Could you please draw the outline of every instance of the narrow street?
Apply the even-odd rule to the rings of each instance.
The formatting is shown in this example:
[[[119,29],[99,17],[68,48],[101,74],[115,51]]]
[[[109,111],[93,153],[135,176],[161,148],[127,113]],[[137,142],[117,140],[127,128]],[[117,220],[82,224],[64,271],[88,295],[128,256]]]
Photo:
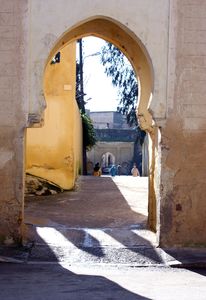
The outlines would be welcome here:
[[[102,300],[205,300],[206,290],[206,270],[198,269],[191,270],[163,268],[125,268],[121,267],[119,268],[87,266],[88,267],[53,264],[44,264],[40,262],[37,264],[1,264],[0,281],[0,299],[5,300]]]
[[[157,246],[156,234],[147,229],[148,179],[143,177],[121,176],[112,177],[108,176],[97,177],[91,176],[83,176],[78,179],[75,190],[48,196],[29,196],[25,198],[25,208],[26,242],[29,241],[32,246],[27,257],[27,261],[32,262],[58,262],[73,265],[123,266],[136,267],[155,266],[188,265],[196,263],[206,264],[206,260],[205,249],[163,249]]]
[[[155,234],[146,229],[147,221],[147,213],[148,193],[147,188],[148,182],[147,178],[138,178],[130,176],[118,176],[114,177],[106,176],[98,177],[86,176],[79,179],[75,190],[51,196],[31,196],[26,198],[25,221],[29,229],[29,239],[35,242],[35,246],[31,253],[30,260],[41,260],[43,261],[54,260],[66,261],[72,264],[77,263],[106,263],[115,264],[119,263],[128,264],[143,263],[147,264],[160,263],[162,262],[155,250]]]
[[[113,178],[106,176],[101,178],[88,176],[79,179],[75,190],[51,196],[30,196],[25,198],[25,221],[27,225],[27,235],[33,246],[29,249],[1,249],[0,263],[0,299],[13,300],[99,300],[104,299],[113,300],[172,300],[176,299],[205,300],[206,290],[206,269],[195,268],[189,269],[171,267],[177,266],[176,253],[166,252],[156,246],[155,234],[146,229],[147,217],[147,178],[134,178],[130,176],[117,176]],[[193,257],[196,263],[199,258],[203,258],[204,253],[195,251]],[[181,252],[178,251],[178,259],[181,259]]]

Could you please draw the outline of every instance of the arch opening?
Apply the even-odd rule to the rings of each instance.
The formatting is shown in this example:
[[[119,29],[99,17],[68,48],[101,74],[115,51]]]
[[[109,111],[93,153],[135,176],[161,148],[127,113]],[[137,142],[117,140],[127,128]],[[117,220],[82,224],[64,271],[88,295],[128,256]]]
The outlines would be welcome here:
[[[46,64],[46,67],[55,55],[68,44],[83,37],[92,36],[101,38],[113,44],[123,52],[133,67],[137,77],[141,89],[139,90],[137,112],[139,122],[142,129],[148,132],[153,132],[153,122],[152,117],[148,110],[148,105],[152,102],[152,98],[154,86],[154,74],[151,60],[146,48],[134,33],[130,31],[127,27],[112,19],[98,16],[99,17],[94,17],[84,21],[71,28],[61,36],[49,54]]]
[[[102,173],[105,174],[109,173],[109,168],[110,170],[111,166],[115,164],[115,155],[113,153],[107,152],[103,154],[101,159]]]
[[[98,17],[86,21],[72,28],[62,35],[50,53],[46,64],[44,76],[45,80],[50,85],[44,86],[44,92],[46,100],[49,101],[50,89],[54,92],[52,84],[48,79],[48,67],[53,58],[59,51],[62,53],[71,46],[73,42],[80,38],[88,36],[94,36],[99,37],[113,44],[123,52],[132,65],[137,76],[140,88],[138,98],[137,115],[141,128],[149,133],[152,138],[153,132],[153,124],[152,117],[147,109],[148,105],[152,98],[153,88],[153,74],[151,62],[148,54],[145,48],[134,34],[130,32],[127,28],[107,18],[103,18]],[[102,158],[106,161],[108,166],[116,161],[113,153],[105,153]],[[68,92],[74,83],[74,77],[72,84],[68,84],[64,85],[63,90]],[[64,155],[68,161],[68,165],[75,158],[71,155]],[[75,125],[75,117],[72,117],[70,126]],[[76,176],[78,172],[78,166],[75,171]],[[54,110],[57,110],[56,106],[54,106]],[[30,129],[34,131],[38,129]],[[74,136],[70,138],[74,140]],[[125,165],[125,169],[129,167]],[[68,115],[64,118],[67,119]],[[57,95],[58,91],[56,91]]]

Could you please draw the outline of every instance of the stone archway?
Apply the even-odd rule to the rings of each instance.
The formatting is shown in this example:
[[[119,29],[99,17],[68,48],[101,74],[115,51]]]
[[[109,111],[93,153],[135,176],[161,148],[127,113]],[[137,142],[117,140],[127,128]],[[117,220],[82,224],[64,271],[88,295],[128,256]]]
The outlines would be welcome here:
[[[1,241],[17,241],[22,235],[24,196],[24,159],[25,127],[41,126],[45,104],[43,92],[43,84],[44,68],[51,49],[54,53],[58,47],[63,47],[63,42],[68,42],[86,34],[95,34],[111,41],[124,51],[132,63],[142,84],[138,112],[142,127],[149,132],[150,165],[149,169],[150,179],[150,211],[154,212],[149,218],[150,226],[154,229],[161,224],[161,245],[199,245],[205,242],[203,234],[197,236],[197,230],[204,232],[204,225],[201,221],[205,214],[204,197],[204,183],[201,178],[204,171],[204,156],[202,152],[193,154],[194,146],[194,139],[202,142],[202,147],[205,140],[203,134],[205,126],[203,115],[204,93],[204,80],[199,83],[199,88],[194,85],[198,82],[193,78],[202,66],[202,60],[197,45],[201,43],[201,39],[198,35],[194,41],[188,45],[191,24],[195,26],[195,18],[198,18],[198,11],[193,12],[194,19],[188,22],[188,10],[182,1],[157,0],[130,1],[129,5],[122,0],[104,1],[95,0],[91,1],[69,0],[53,1],[48,7],[48,1],[36,0],[29,1],[15,1],[14,7],[6,4],[6,11],[15,18],[11,25],[11,18],[6,18],[2,28],[2,33],[5,37],[7,42],[2,51],[2,72],[1,80],[2,94],[1,137],[2,145],[0,161],[1,167],[1,218],[0,231]],[[196,172],[191,176],[184,176],[193,160]],[[145,82],[150,82],[148,91],[143,89]],[[201,4],[199,10],[204,9],[205,4]],[[191,54],[195,58],[191,65]],[[144,62],[148,72],[144,72]],[[157,127],[161,128],[162,138],[159,131]],[[152,122],[152,116],[155,121],[155,127]],[[157,222],[155,213],[157,209]]]
[[[1,103],[2,109],[0,121],[2,146],[0,159],[1,171],[1,214],[0,235],[1,241],[18,242],[23,235],[22,230],[24,206],[24,189],[25,131],[27,127],[41,126],[45,104],[43,92],[43,83],[44,70],[51,48],[54,53],[59,48],[81,36],[92,34],[102,37],[114,43],[128,56],[134,67],[141,83],[141,90],[139,102],[138,113],[141,124],[149,133],[150,164],[149,168],[150,180],[150,206],[149,225],[154,229],[161,224],[161,245],[199,245],[205,243],[204,234],[197,235],[197,230],[203,232],[204,226],[203,222],[205,210],[204,199],[204,184],[202,180],[205,166],[202,152],[194,153],[194,140],[202,141],[200,149],[204,148],[204,131],[205,127],[203,106],[204,102],[204,80],[197,82],[194,78],[202,66],[201,54],[197,45],[201,43],[201,38],[197,35],[193,42],[188,44],[191,26],[199,26],[194,22],[198,15],[198,11],[204,8],[205,4],[200,5],[199,10],[192,13],[194,18],[188,23],[188,8],[183,1],[158,0],[130,1],[129,5],[123,0],[103,1],[95,0],[91,1],[69,0],[53,1],[48,7],[48,1],[37,0],[25,1],[13,1],[15,5],[7,5],[5,0],[6,10],[8,16],[2,24],[2,33],[5,37],[6,43],[2,49],[2,75],[0,80],[2,91]],[[193,159],[196,172],[190,176],[187,169]],[[159,131],[157,127],[161,128],[162,138]],[[146,82],[149,89],[144,89]],[[191,65],[191,54],[194,59]],[[152,121],[152,117],[155,121],[155,127]]]
[[[30,33],[31,39],[30,67],[32,71],[30,77],[30,92],[29,103],[28,126],[41,123],[43,113],[45,105],[43,94],[43,83],[44,68],[52,57],[62,48],[68,43],[85,36],[93,35],[102,38],[111,42],[119,48],[127,57],[131,63],[138,77],[139,83],[141,87],[139,97],[137,114],[142,128],[149,133],[149,175],[150,179],[149,188],[149,227],[155,230],[160,230],[160,225],[156,226],[160,221],[160,209],[161,205],[159,204],[161,192],[160,188],[161,176],[161,152],[160,137],[158,126],[163,126],[167,116],[167,86],[168,70],[169,24],[170,4],[169,0],[161,0],[157,3],[147,0],[143,2],[135,1],[125,9],[125,5],[116,5],[118,1],[110,2],[101,2],[94,0],[95,5],[91,5],[89,1],[81,2],[69,1],[63,0],[50,7],[50,14],[46,13],[48,6],[40,0],[36,0],[32,5],[31,13],[32,21]],[[154,15],[154,11],[159,12]]]
[[[129,60],[135,71],[141,88],[139,92],[138,106],[138,110],[137,112],[139,121],[143,130],[150,132],[154,131],[153,130],[152,117],[148,110],[148,106],[152,99],[154,82],[153,73],[153,69],[150,57],[145,47],[139,39],[126,27],[116,21],[109,18],[101,17],[95,17],[78,24],[67,31],[61,36],[51,51],[47,59],[46,66],[57,53],[69,43],[80,38],[88,36],[96,36],[112,43],[122,51]]]
[[[150,153],[149,200],[149,206],[148,223],[150,228],[155,231],[157,227],[156,206],[156,198],[154,181],[155,159],[156,144],[158,139],[158,129],[155,128],[153,119],[148,109],[152,102],[154,82],[154,74],[151,60],[146,48],[136,35],[125,26],[113,19],[105,17],[93,17],[75,25],[62,34],[62,35],[57,41],[49,54],[46,63],[46,67],[58,51],[60,51],[70,43],[80,38],[88,36],[96,36],[112,43],[122,51],[128,59],[133,67],[136,73],[140,89],[139,90],[138,100],[137,115],[140,125],[143,130],[147,131],[150,137]],[[36,119],[41,120],[41,114]],[[158,181],[156,181],[157,185]]]
[[[107,152],[103,154],[102,157],[102,161],[101,159],[102,163],[102,167],[108,167],[112,165],[113,164],[115,164],[115,158],[114,154],[110,153],[111,152]]]
[[[28,87],[23,96],[28,100],[27,106],[25,105],[24,110],[26,110],[24,117],[26,121],[23,127],[21,124],[21,138],[18,145],[21,150],[19,156],[22,156],[22,164],[23,166],[24,142],[22,135],[23,129],[27,127],[36,127],[40,126],[43,119],[45,104],[43,89],[44,68],[57,51],[73,41],[84,36],[93,35],[102,38],[111,42],[119,48],[127,57],[130,61],[138,77],[139,83],[141,88],[139,96],[138,115],[142,128],[150,133],[153,138],[153,128],[152,117],[148,110],[148,107],[152,100],[154,80],[153,69],[150,57],[144,45],[138,37],[138,32],[134,26],[134,31],[131,30],[132,26],[129,26],[127,22],[122,22],[118,16],[111,18],[110,14],[105,12],[105,16],[102,16],[98,13],[88,13],[84,15],[79,14],[73,19],[68,21],[68,14],[65,14],[60,23],[56,22],[56,15],[49,15],[49,20],[41,17],[46,11],[43,2],[36,1],[32,3],[31,15],[26,16],[32,19],[30,31],[27,31],[28,24],[26,22],[24,36],[25,40],[28,40],[25,56],[25,60],[27,64],[24,76],[27,80]],[[14,240],[21,238],[23,234],[21,228],[24,221],[23,218],[23,186],[18,183],[25,177],[22,170],[22,177],[15,181],[14,188],[14,192],[18,191],[18,204],[16,201],[16,209],[11,211],[5,218],[5,223],[10,225],[8,237],[14,235]],[[53,29],[49,28],[49,22],[59,24],[58,28]],[[5,230],[2,226],[2,237],[4,234]],[[156,62],[156,70],[158,71],[158,63]],[[61,32],[63,34],[58,40]],[[49,55],[50,48],[52,50]],[[65,31],[66,27],[69,30]]]

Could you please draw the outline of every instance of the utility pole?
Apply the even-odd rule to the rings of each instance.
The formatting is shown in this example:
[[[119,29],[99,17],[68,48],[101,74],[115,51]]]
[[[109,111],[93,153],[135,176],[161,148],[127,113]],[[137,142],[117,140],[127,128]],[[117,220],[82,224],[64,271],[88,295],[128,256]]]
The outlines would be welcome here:
[[[79,84],[80,88],[79,93],[80,91],[79,100],[79,107],[82,113],[85,114],[85,110],[84,93],[84,86],[83,69],[83,54],[82,39],[80,39],[78,40],[79,48],[79,68],[80,82]],[[83,164],[83,175],[87,175],[87,164],[86,147],[84,141],[84,134],[83,136],[83,146],[82,150]]]
[[[79,83],[80,87],[80,108],[83,114],[84,112],[85,114],[85,110],[84,95],[84,86],[83,69],[83,52],[82,39],[80,39],[78,40],[79,46],[79,63],[80,85]]]

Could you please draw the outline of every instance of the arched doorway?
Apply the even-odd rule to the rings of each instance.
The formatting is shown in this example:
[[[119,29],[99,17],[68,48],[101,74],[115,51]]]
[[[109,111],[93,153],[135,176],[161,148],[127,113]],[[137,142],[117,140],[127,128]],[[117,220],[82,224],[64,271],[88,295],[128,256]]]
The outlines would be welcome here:
[[[114,154],[110,153],[111,152],[107,152],[103,154],[101,159],[101,163],[102,169],[103,174],[105,174],[109,173],[109,170],[114,163],[115,165],[115,158]]]
[[[46,65],[50,62],[55,55],[57,53],[69,43],[82,37],[90,36],[94,36],[99,37],[103,39],[112,43],[122,51],[128,59],[133,67],[136,73],[141,89],[139,95],[138,104],[138,114],[141,125],[144,130],[152,131],[152,117],[148,111],[147,107],[149,103],[152,99],[153,89],[153,70],[150,58],[148,53],[146,49],[139,39],[131,32],[128,29],[128,28],[111,19],[102,17],[94,17],[89,20],[82,22],[69,30],[62,35],[50,53],[47,61]]]
[[[82,22],[71,28],[61,36],[52,50],[49,55],[47,62],[48,63],[57,52],[69,43],[82,37],[91,36],[99,37],[114,44],[117,47],[124,53],[132,65],[137,76],[140,88],[138,99],[138,104],[137,115],[142,129],[148,132],[150,141],[150,152],[149,165],[150,170],[149,189],[149,211],[148,222],[151,229],[156,230],[156,200],[154,190],[154,183],[155,153],[154,140],[158,138],[158,133],[154,129],[154,123],[151,115],[148,110],[148,106],[152,99],[154,80],[152,63],[146,48],[134,33],[130,31],[127,27],[112,19],[103,17],[94,17]]]
[[[143,130],[148,131],[152,143],[154,136],[154,131],[152,121],[152,117],[148,111],[147,107],[152,98],[153,88],[153,71],[151,61],[145,47],[137,37],[126,27],[112,19],[101,17],[95,17],[78,24],[67,31],[60,37],[50,53],[46,63],[46,67],[49,64],[54,56],[72,42],[82,37],[89,36],[96,36],[104,39],[112,43],[122,51],[127,56],[135,71],[139,82],[140,90],[138,102],[138,108],[137,113],[140,124]],[[153,193],[154,159],[154,147],[151,147],[150,164],[152,168],[150,179],[149,211],[149,227],[156,230],[156,200]]]

